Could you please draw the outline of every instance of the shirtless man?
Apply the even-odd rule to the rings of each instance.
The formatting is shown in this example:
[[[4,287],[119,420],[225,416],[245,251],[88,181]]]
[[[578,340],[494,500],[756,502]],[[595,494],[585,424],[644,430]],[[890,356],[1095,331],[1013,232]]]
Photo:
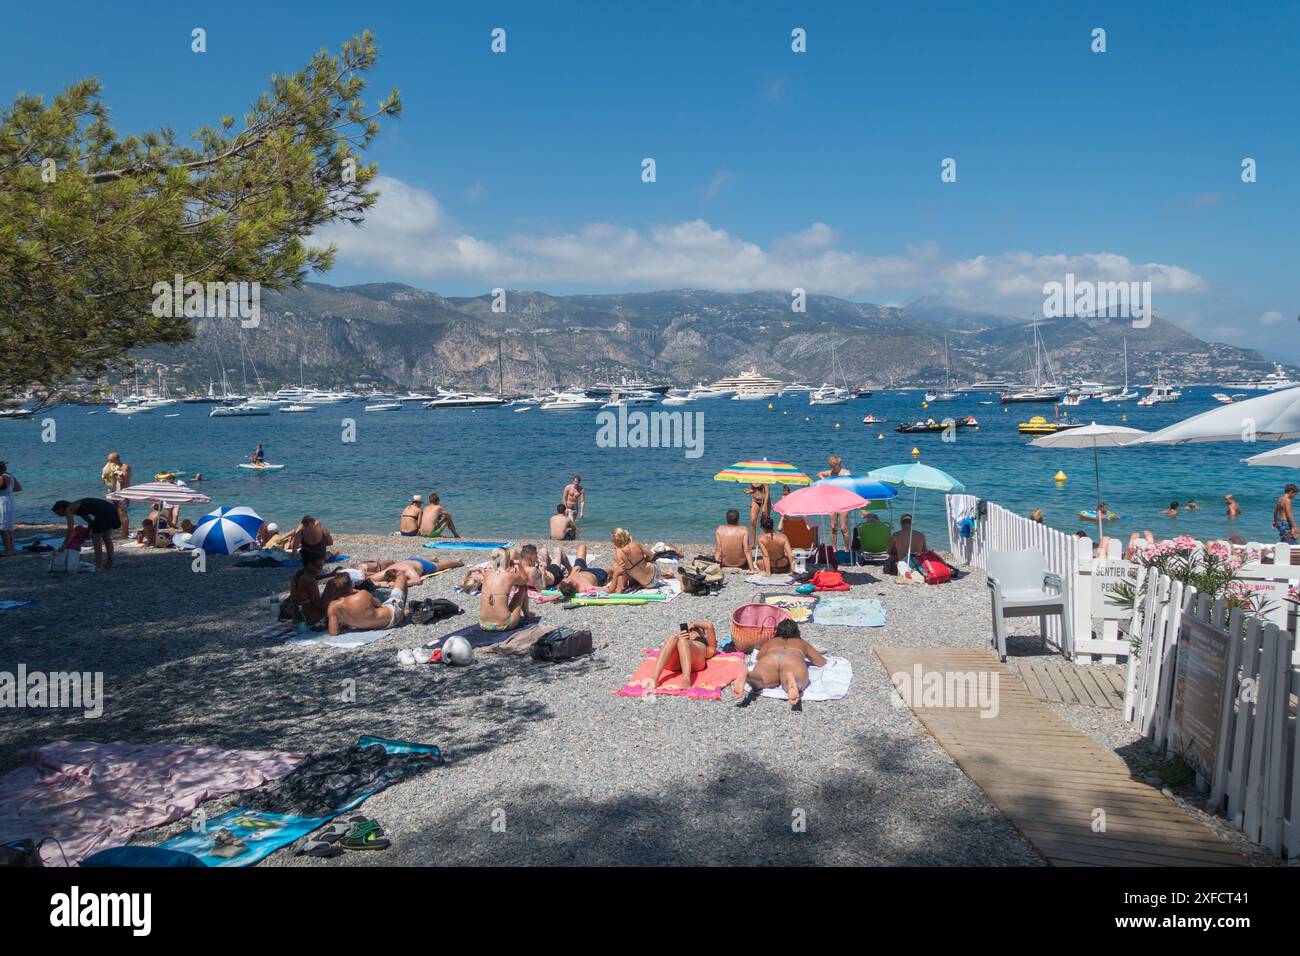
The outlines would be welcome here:
[[[610,536],[615,549],[611,576],[610,593],[628,593],[636,590],[654,588],[661,584],[661,575],[653,554],[643,543],[633,540],[627,529],[615,528]]]
[[[295,572],[291,580],[290,597],[297,612],[310,628],[328,617],[328,609],[331,601],[340,594],[342,576],[330,575],[323,590],[319,584],[323,569],[323,560],[317,556],[305,561],[302,568]]]
[[[752,571],[750,537],[743,527],[739,525],[739,512],[735,509],[731,509],[726,512],[725,523],[715,530],[715,560],[723,567],[742,568]]]
[[[900,530],[891,536],[885,568],[885,573],[892,574],[897,574],[899,570],[898,566],[900,561],[905,559],[909,553],[914,555],[928,549],[925,535],[913,529],[911,514],[903,516],[900,522]]]
[[[451,537],[456,538],[460,537],[452,519],[451,513],[440,504],[440,496],[436,493],[429,493],[429,503],[421,510],[418,528],[418,535],[425,537],[441,537],[444,531],[449,531]]]
[[[306,515],[289,535],[287,550],[298,555],[304,562],[309,555],[319,555],[323,560],[334,543],[331,533],[325,526],[312,516]]]
[[[558,583],[557,588],[565,598],[570,598],[583,591],[605,587],[609,579],[609,572],[604,569],[590,567],[586,561],[587,549],[586,543],[579,543],[576,558],[568,575]]]
[[[1293,503],[1296,496],[1300,491],[1300,487],[1293,483],[1285,485],[1284,491],[1275,504],[1273,519],[1273,527],[1279,532],[1279,541],[1285,543],[1300,540],[1300,529],[1297,528],[1293,510]]]
[[[417,493],[411,497],[410,501],[402,511],[399,520],[399,532],[401,536],[417,536],[422,509],[423,497]]]
[[[1161,513],[1167,517],[1176,518],[1178,517],[1180,504],[1176,500],[1171,502],[1169,508],[1163,509]]]
[[[414,555],[408,559],[394,560],[375,560],[359,563],[352,566],[358,570],[363,571],[374,584],[383,586],[399,579],[404,579],[408,587],[418,585],[426,575],[463,566],[463,562],[452,559],[433,562]]]
[[[783,533],[774,531],[774,525],[771,517],[766,515],[759,520],[763,533],[757,542],[760,550],[759,571],[768,576],[789,574],[794,567],[794,559],[789,540]]]
[[[381,603],[370,591],[358,591],[353,588],[350,577],[346,573],[336,575],[330,580],[339,596],[330,601],[328,608],[328,633],[335,637],[346,627],[355,630],[382,630],[398,626],[406,620],[408,613],[406,606],[407,589],[405,580],[397,581],[389,598]]]
[[[762,515],[771,513],[771,493],[770,486],[765,484],[752,484],[743,492],[750,497],[749,534],[751,542],[757,535],[758,518]]]
[[[505,549],[497,548],[492,553],[492,567],[484,571],[480,599],[479,626],[486,631],[509,631],[519,626],[528,616],[528,579]]]
[[[660,675],[666,670],[679,672],[681,676],[678,686],[682,689],[690,689],[692,673],[704,669],[708,660],[716,655],[717,644],[714,626],[711,622],[701,620],[690,623],[685,630],[669,636],[659,654],[653,677],[641,680],[641,686],[646,693],[654,693],[658,686]]]
[[[1232,518],[1238,518],[1242,513],[1240,505],[1235,500],[1233,494],[1225,494],[1224,497],[1227,517]]]
[[[851,546],[849,535],[849,512],[830,515],[831,537],[830,547],[834,550],[838,531],[843,534],[843,550],[850,550]],[[820,479],[847,476],[851,474],[843,465],[842,459],[837,455],[831,455],[828,460],[828,470],[820,472],[816,476]]]
[[[581,520],[585,513],[585,490],[581,485],[581,476],[575,474],[570,484],[566,485],[562,493],[562,501],[569,517],[576,521]]]
[[[798,625],[792,620],[787,619],[778,623],[774,636],[760,647],[755,667],[744,677],[738,679],[732,688],[736,697],[746,697],[739,706],[747,706],[753,696],[745,696],[746,688],[755,692],[779,686],[785,689],[793,711],[801,711],[800,698],[809,681],[807,662],[819,667],[827,665],[824,656],[800,637]]]
[[[556,513],[549,518],[549,535],[552,540],[575,540],[577,532],[576,524],[569,514],[565,504],[562,502],[556,505]]]

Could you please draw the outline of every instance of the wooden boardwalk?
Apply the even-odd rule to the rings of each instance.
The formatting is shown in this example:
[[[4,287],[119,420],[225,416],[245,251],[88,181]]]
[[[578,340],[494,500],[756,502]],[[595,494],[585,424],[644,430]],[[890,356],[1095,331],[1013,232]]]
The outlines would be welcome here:
[[[876,653],[890,675],[904,674],[910,690],[919,664],[923,682],[925,674],[970,675],[997,687],[997,708],[993,716],[980,716],[994,709],[967,698],[965,707],[939,705],[939,700],[914,697],[908,704],[925,727],[1041,855],[1054,865],[1087,866],[1187,866],[1246,865],[1246,857],[1155,789],[1132,778],[1126,764],[1054,715],[991,651],[923,648],[876,648]]]
[[[1122,710],[1124,703],[1124,679],[1118,670],[1099,667],[1076,667],[1055,657],[1048,662],[1025,658],[1017,660],[1017,673],[1033,696],[1042,701]]]

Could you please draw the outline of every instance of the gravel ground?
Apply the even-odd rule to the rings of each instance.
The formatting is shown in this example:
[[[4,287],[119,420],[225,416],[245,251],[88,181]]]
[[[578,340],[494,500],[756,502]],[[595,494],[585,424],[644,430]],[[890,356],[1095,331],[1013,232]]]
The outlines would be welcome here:
[[[232,559],[210,558],[206,573],[194,573],[186,555],[126,549],[113,573],[49,579],[40,556],[0,560],[0,598],[41,600],[36,607],[4,612],[1,669],[104,671],[106,703],[100,719],[58,710],[12,710],[0,724],[0,771],[16,766],[21,750],[57,739],[201,743],[226,747],[307,751],[347,746],[363,733],[437,743],[449,764],[369,798],[364,811],[382,822],[395,844],[382,853],[354,853],[305,865],[556,864],[830,864],[1043,865],[1041,858],[897,701],[873,646],[986,647],[991,624],[984,580],[977,570],[942,588],[894,585],[865,570],[847,574],[855,596],[878,596],[888,609],[888,625],[877,630],[806,625],[803,633],[819,650],[849,659],[856,673],[846,700],[806,704],[801,715],[772,699],[745,707],[672,698],[626,699],[611,694],[635,671],[645,647],[658,646],[679,621],[707,617],[726,635],[731,611],[761,590],[734,574],[720,595],[626,608],[539,609],[543,622],[579,623],[593,631],[597,652],[590,658],[554,666],[482,653],[469,668],[399,667],[397,651],[443,635],[472,619],[477,603],[453,592],[460,571],[434,577],[410,593],[412,597],[452,597],[468,615],[424,627],[409,625],[374,644],[354,650],[270,645],[240,635],[269,622],[267,595],[286,588],[291,571],[232,567]],[[355,557],[407,557],[413,545],[393,536],[340,536],[340,548]],[[1071,722],[1112,750],[1133,740],[1115,712],[1091,712]],[[1012,653],[1037,652],[1037,640],[1022,635],[1011,641]],[[282,850],[262,865],[304,864]],[[210,817],[235,804],[232,798],[208,806]],[[355,681],[355,702],[342,700],[349,681]],[[483,552],[440,554],[479,561]],[[592,553],[607,558],[611,547],[603,542]],[[174,830],[141,835],[149,843]]]

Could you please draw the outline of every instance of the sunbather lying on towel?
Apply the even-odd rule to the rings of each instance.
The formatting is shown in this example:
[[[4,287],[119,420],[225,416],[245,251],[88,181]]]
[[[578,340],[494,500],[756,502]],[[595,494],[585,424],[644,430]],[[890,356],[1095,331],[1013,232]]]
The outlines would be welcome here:
[[[505,549],[497,548],[492,553],[492,566],[483,573],[480,600],[480,627],[487,631],[509,631],[518,626],[528,615],[528,578]]]
[[[515,557],[515,564],[528,580],[529,587],[538,591],[554,588],[569,573],[569,561],[561,546],[558,550],[558,559],[552,559],[550,547],[546,547],[544,554],[540,556],[537,547],[532,544],[524,544]]]
[[[423,577],[440,571],[461,567],[463,562],[452,559],[444,559],[436,562],[417,557],[412,557],[401,560],[374,560],[352,565],[358,569],[364,571],[372,582],[383,585],[393,582],[400,577],[405,578],[408,587],[418,585]]]
[[[589,567],[586,560],[587,548],[585,542],[578,545],[576,557],[572,569],[566,577],[558,583],[557,588],[566,598],[571,598],[580,592],[606,586],[609,580],[609,572],[605,569]]]
[[[760,647],[756,665],[745,678],[737,680],[733,688],[736,697],[744,696],[746,684],[755,691],[778,686],[784,687],[793,709],[799,709],[800,695],[809,684],[808,661],[819,668],[827,665],[824,656],[800,637],[799,626],[792,620],[783,620],[777,626],[774,636]],[[746,703],[753,698],[746,698]]]
[[[681,676],[679,686],[683,689],[690,689],[692,672],[704,669],[707,660],[717,655],[717,646],[714,625],[707,621],[693,621],[685,630],[668,637],[657,659],[653,678],[642,679],[641,686],[648,692],[653,693],[658,686],[660,675],[665,670],[680,672]]]
[[[409,616],[406,606],[407,588],[405,578],[396,582],[388,599],[381,603],[371,592],[355,590],[347,574],[341,573],[331,579],[339,595],[328,604],[328,632],[332,637],[340,634],[345,627],[355,630],[382,630],[398,626]]]

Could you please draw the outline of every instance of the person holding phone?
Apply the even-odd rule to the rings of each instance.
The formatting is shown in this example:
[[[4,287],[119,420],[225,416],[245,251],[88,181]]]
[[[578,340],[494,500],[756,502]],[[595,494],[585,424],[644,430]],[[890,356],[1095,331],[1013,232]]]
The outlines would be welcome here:
[[[682,674],[678,686],[682,689],[690,689],[693,672],[702,670],[708,660],[717,654],[717,646],[714,624],[702,620],[679,624],[679,632],[668,637],[658,656],[653,677],[643,679],[641,685],[647,693],[654,693],[665,670]]]

